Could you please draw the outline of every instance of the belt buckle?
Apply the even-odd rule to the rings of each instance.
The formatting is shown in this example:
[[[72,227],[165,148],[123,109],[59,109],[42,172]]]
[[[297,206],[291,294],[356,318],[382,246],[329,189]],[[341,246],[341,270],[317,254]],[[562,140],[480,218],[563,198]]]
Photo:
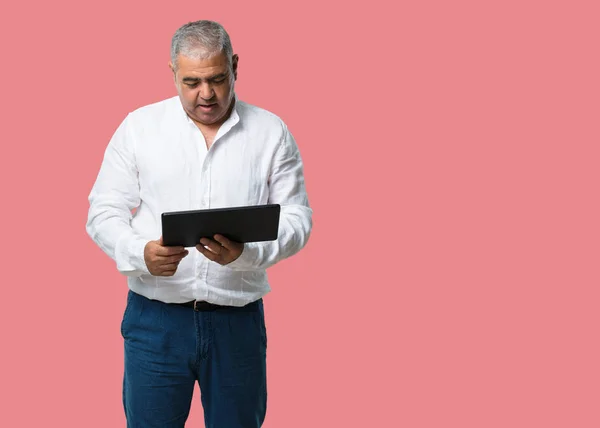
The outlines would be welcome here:
[[[213,306],[209,303],[205,301],[199,300],[195,300],[194,303],[194,310],[197,311],[213,311],[215,310]]]

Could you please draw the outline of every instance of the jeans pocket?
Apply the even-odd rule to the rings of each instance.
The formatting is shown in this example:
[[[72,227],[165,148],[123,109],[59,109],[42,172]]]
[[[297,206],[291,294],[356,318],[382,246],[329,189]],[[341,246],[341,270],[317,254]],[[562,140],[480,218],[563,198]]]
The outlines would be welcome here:
[[[261,305],[260,309],[258,312],[258,314],[260,322],[259,322],[261,338],[263,345],[266,350],[267,344],[267,335],[265,319],[264,312],[262,305]]]
[[[130,289],[128,292],[127,298],[126,305],[122,319],[121,326],[120,328],[122,337],[125,338],[125,326],[129,313],[130,315],[132,303],[133,293]]]

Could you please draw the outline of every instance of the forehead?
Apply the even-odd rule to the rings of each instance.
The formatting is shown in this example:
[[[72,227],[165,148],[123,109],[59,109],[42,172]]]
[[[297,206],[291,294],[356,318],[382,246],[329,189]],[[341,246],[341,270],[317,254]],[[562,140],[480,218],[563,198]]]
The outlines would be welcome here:
[[[220,53],[218,54],[206,59],[197,59],[180,55],[177,58],[177,64],[178,74],[185,76],[203,77],[226,72],[228,69],[228,62],[225,54]]]

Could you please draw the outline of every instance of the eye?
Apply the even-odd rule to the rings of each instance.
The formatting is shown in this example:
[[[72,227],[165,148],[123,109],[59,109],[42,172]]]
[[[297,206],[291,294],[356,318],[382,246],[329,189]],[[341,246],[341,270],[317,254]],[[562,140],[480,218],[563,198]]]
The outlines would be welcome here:
[[[186,87],[187,86],[191,88],[193,88],[197,86],[199,84],[197,83],[186,83]]]

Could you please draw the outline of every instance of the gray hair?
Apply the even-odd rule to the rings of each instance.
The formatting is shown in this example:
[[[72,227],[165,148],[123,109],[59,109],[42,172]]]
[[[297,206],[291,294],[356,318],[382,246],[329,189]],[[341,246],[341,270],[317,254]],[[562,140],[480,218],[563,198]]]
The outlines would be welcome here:
[[[180,27],[175,33],[172,39],[171,46],[171,61],[175,69],[177,69],[177,58],[180,54],[187,57],[195,59],[206,59],[223,52],[231,66],[233,51],[229,35],[221,24],[213,21],[201,20],[200,21],[190,22]]]

